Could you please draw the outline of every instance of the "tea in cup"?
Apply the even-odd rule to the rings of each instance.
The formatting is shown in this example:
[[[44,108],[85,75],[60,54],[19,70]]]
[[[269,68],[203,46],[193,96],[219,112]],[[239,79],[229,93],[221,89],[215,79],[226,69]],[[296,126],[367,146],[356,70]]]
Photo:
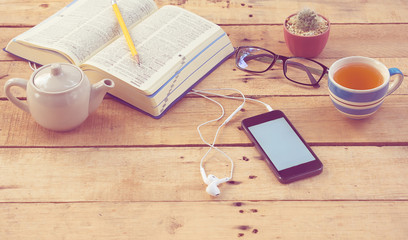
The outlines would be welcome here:
[[[349,118],[358,119],[363,119],[375,113],[381,105],[385,98],[396,90],[401,84],[403,80],[403,74],[398,68],[388,68],[380,62],[372,58],[355,56],[338,59],[329,69],[328,78],[328,82],[330,97],[333,103],[338,110]],[[391,81],[390,78],[394,75],[396,76]]]

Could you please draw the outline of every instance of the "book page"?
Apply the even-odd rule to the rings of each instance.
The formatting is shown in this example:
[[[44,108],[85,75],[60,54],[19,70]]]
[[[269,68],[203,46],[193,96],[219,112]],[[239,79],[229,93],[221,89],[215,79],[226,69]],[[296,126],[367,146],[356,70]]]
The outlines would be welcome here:
[[[74,63],[78,65],[84,61],[116,37],[122,34],[121,29],[114,13],[110,0],[76,0],[60,11],[40,24],[19,36],[17,40],[28,42],[31,44],[48,49],[54,49],[67,54],[73,59]],[[125,22],[129,26],[136,23],[150,14],[155,11],[157,7],[153,0],[118,0],[118,6],[121,12]]]
[[[191,50],[197,47],[210,36],[220,30],[220,27],[201,17],[178,7],[172,6],[164,6],[135,27],[129,30],[132,37],[139,55],[141,64],[139,66],[132,57],[125,41],[124,37],[121,37],[87,61],[86,64],[94,66],[120,79],[149,94],[150,94],[164,83],[160,81],[166,81],[169,79],[160,79],[173,68],[172,74],[174,74],[183,67],[186,62],[185,57]]]

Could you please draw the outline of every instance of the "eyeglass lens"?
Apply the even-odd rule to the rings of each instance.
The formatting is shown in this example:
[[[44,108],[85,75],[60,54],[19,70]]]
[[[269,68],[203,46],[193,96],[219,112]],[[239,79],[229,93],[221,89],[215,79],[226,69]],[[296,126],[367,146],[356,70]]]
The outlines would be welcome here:
[[[289,58],[285,63],[284,70],[285,76],[290,80],[303,84],[310,85],[314,85],[318,83],[324,72],[323,67],[317,63],[308,59],[300,58]]]
[[[267,70],[274,61],[276,56],[267,51],[262,49],[256,48],[246,47],[248,48],[242,48],[238,51],[236,59],[237,66],[243,70],[257,72],[263,72]]]

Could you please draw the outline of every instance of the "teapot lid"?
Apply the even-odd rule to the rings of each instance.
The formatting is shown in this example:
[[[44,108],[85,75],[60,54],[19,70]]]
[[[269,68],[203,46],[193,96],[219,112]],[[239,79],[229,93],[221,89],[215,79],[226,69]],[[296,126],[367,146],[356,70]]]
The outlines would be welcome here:
[[[39,69],[39,70],[34,77],[33,80],[34,85],[39,89],[43,91],[50,92],[59,92],[64,91],[70,89],[78,84],[82,79],[82,73],[80,69],[75,66],[70,64],[60,63],[53,64],[47,65]]]

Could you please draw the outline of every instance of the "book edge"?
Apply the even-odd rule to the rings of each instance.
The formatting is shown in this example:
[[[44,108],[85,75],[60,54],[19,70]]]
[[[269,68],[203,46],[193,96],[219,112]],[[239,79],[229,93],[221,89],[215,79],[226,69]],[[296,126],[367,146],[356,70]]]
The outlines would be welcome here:
[[[146,112],[133,105],[132,105],[117,97],[110,94],[108,94],[114,98],[114,99],[127,106],[151,117],[154,119],[159,119],[177,103],[189,92],[197,85],[202,81],[217,68],[234,54],[234,51],[229,54],[223,59],[219,62],[204,75],[197,81],[192,85],[183,93],[172,102],[161,114],[156,116]]]

